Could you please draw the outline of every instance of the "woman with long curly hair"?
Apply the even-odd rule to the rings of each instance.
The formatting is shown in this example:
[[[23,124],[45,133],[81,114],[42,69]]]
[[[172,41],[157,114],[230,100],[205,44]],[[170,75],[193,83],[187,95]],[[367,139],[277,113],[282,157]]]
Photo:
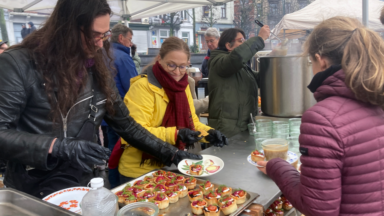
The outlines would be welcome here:
[[[127,109],[118,93],[107,64],[111,64],[109,53],[110,19],[111,10],[106,0],[59,0],[52,14],[43,27],[27,36],[21,44],[12,47],[0,56],[0,158],[8,161],[5,177],[5,185],[39,197],[43,197],[57,190],[81,185],[86,186],[92,176],[91,174],[93,166],[104,164],[111,154],[109,150],[95,143],[97,130],[103,119],[122,137],[135,147],[157,159],[166,165],[176,164],[184,158],[201,159],[201,156],[180,151],[175,147],[155,137],[132,119]]]

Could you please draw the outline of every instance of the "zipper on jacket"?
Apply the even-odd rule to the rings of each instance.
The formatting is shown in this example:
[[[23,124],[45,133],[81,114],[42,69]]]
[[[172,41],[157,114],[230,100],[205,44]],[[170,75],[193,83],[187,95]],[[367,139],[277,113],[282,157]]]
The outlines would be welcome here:
[[[96,103],[96,105],[98,105],[105,104],[107,99],[103,99],[105,100],[102,100]]]
[[[67,119],[71,110],[72,110],[72,108],[81,103],[94,97],[93,95],[76,102],[70,109],[69,109],[65,117],[63,115],[60,110],[60,113],[62,118],[63,124],[64,139],[65,138],[67,138]]]

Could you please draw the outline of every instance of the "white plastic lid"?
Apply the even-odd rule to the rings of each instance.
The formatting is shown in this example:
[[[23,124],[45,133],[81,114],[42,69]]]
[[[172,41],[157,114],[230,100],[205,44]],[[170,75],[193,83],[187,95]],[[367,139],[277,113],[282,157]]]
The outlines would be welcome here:
[[[91,183],[91,188],[99,188],[104,186],[104,182],[103,178],[93,178],[92,180],[91,178],[90,185]]]

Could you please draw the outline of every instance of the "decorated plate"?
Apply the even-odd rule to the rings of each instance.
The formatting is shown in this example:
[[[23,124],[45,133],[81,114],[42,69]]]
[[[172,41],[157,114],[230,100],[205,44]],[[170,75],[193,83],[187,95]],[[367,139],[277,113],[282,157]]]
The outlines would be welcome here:
[[[214,175],[222,170],[224,166],[224,161],[219,158],[215,156],[209,155],[202,155],[203,159],[201,160],[197,160],[185,159],[181,161],[178,165],[178,170],[185,175],[202,177]],[[190,172],[190,166],[194,164],[203,166],[202,167],[202,171],[201,175],[191,175]]]
[[[81,213],[80,203],[85,195],[90,189],[91,188],[85,187],[72,187],[74,188],[69,188],[58,191],[51,194],[43,198],[43,200],[53,204],[61,207],[78,214],[82,214]]]
[[[289,151],[288,150],[288,155],[287,162],[289,162],[291,164],[297,161],[298,161],[298,157],[296,153]],[[247,158],[247,161],[251,164],[257,167],[262,167],[264,166],[259,166],[256,162],[252,161],[251,156],[250,154]],[[260,153],[263,153],[263,150],[259,150]]]

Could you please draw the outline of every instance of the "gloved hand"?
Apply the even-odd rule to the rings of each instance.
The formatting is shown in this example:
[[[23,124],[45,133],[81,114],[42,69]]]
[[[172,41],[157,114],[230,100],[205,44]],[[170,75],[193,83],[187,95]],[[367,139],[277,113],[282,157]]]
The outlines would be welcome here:
[[[92,142],[83,140],[79,140],[71,138],[66,138],[62,140],[57,139],[53,147],[52,152],[52,156],[65,161],[69,161],[73,164],[79,165],[84,171],[88,172],[92,172],[92,168],[88,166],[91,164],[102,165],[106,163],[102,160],[108,160],[111,153],[110,150]]]
[[[178,166],[178,165],[182,160],[187,159],[198,160],[202,160],[202,156],[200,155],[195,154],[187,152],[187,151],[178,150],[173,157],[172,163]]]
[[[202,133],[198,131],[193,131],[187,128],[183,128],[185,129],[180,129],[178,132],[177,139],[180,140],[188,145],[191,145],[197,142],[203,138],[198,136]]]
[[[225,135],[221,133],[221,132],[217,130],[212,129],[208,131],[209,135],[208,135],[204,138],[211,144],[217,147],[223,147],[224,145],[228,145],[228,141]]]

